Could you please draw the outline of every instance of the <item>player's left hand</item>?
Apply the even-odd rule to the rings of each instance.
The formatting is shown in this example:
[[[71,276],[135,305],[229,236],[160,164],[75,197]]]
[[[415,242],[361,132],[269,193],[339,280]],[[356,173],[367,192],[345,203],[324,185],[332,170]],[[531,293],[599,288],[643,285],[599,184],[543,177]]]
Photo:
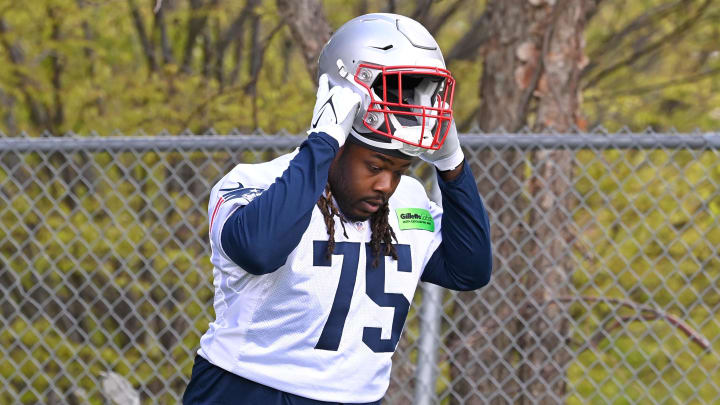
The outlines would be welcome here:
[[[439,171],[448,171],[454,169],[464,161],[464,154],[461,148],[454,119],[450,122],[450,128],[443,144],[440,149],[425,152],[419,155],[421,159],[436,166]]]
[[[327,74],[323,74],[319,79],[316,102],[311,123],[311,128],[307,133],[316,132],[323,132],[335,138],[338,142],[339,146],[343,146],[362,101],[359,95],[353,92],[351,89],[339,86],[334,86],[330,89]]]

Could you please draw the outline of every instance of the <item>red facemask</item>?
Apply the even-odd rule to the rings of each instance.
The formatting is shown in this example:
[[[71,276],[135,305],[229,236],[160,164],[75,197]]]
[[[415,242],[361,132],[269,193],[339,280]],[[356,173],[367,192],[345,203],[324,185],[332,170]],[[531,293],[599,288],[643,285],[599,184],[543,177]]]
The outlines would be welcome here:
[[[367,64],[360,64],[355,75],[355,81],[367,90],[370,97],[370,103],[363,119],[363,125],[373,132],[420,148],[437,150],[442,146],[453,118],[452,109],[455,81],[448,70],[434,67],[416,66],[383,66]],[[374,76],[374,81],[369,83]]]

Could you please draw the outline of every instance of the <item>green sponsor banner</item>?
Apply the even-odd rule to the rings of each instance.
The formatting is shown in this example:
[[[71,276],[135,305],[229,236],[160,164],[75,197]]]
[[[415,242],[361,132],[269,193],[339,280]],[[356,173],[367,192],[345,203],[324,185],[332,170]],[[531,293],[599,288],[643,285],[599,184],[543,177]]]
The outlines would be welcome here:
[[[415,208],[398,208],[396,211],[400,230],[410,230],[414,229],[425,230],[433,232],[435,228],[434,221],[429,211],[425,209]]]

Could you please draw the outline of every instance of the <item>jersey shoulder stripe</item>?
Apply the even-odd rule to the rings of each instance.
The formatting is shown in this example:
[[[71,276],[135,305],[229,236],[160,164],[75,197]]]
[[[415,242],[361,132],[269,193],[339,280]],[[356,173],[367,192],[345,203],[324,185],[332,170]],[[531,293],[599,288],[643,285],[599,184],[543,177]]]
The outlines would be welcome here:
[[[223,204],[224,200],[221,196],[217,202],[211,216],[209,230],[210,228],[210,232],[212,232],[212,227],[214,223],[217,213],[221,205]]]
[[[238,185],[234,187],[219,189],[220,196],[216,204],[210,219],[210,231],[212,231],[212,225],[219,210],[221,205],[226,202],[232,200],[238,200],[239,205],[247,205],[254,199],[265,191],[265,188],[251,187],[243,187],[242,183],[237,183]]]
[[[248,164],[242,163],[237,165],[214,185],[209,196],[208,207],[209,232],[211,245],[220,250],[220,233],[224,224],[230,215],[239,208],[248,204],[270,186],[287,168],[293,157],[298,153],[297,148],[295,151],[278,157],[270,161],[254,164]]]

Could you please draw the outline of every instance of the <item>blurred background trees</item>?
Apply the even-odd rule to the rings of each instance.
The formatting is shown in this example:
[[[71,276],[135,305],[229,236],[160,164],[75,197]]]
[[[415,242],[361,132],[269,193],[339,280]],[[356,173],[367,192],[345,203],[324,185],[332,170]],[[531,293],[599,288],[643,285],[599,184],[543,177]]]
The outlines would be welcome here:
[[[316,56],[335,28],[356,15],[380,11],[401,13],[419,20],[435,35],[458,82],[454,108],[460,130],[583,130],[600,125],[613,132],[625,126],[632,130],[716,130],[720,125],[720,5],[714,0],[422,0],[411,1],[335,0],[36,0],[32,2],[0,0],[0,130],[10,136],[20,133],[62,135],[70,131],[85,134],[135,133],[229,131],[304,132],[314,104]],[[504,269],[482,293],[496,306],[487,307],[465,294],[467,307],[454,309],[453,319],[459,333],[449,335],[445,344],[458,349],[449,368],[454,391],[480,401],[497,394],[497,381],[509,381],[503,388],[513,398],[534,403],[563,395],[572,353],[563,349],[570,338],[568,312],[554,304],[544,305],[546,297],[563,297],[572,275],[570,264],[575,236],[568,224],[589,218],[573,218],[571,193],[577,186],[568,151],[526,151],[506,149],[501,156],[479,153],[478,159],[490,170],[478,177],[488,207],[495,214],[493,225],[504,232],[493,232],[497,268]],[[475,340],[477,347],[489,342],[496,350],[478,356],[464,349],[463,339],[483,331],[503,330]],[[534,381],[525,397],[512,395],[527,381]],[[514,364],[517,379],[508,378],[508,364]],[[495,357],[498,352],[507,353],[506,364]],[[477,324],[477,314],[493,314]],[[606,218],[601,227],[611,226],[615,218]],[[538,371],[543,363],[555,366]]]
[[[356,1],[220,0],[40,0],[29,2],[2,0],[0,4],[0,129],[9,136],[24,130],[33,135],[48,131],[58,136],[68,131],[88,133],[182,131],[202,132],[212,127],[218,132],[263,130],[271,133],[284,129],[296,134],[304,129],[314,101],[314,63],[319,49],[335,27],[352,17],[365,12],[391,11],[411,16],[422,22],[437,38],[459,83],[456,108],[460,130],[505,128],[511,131],[526,125],[532,128],[558,124],[559,115],[546,122],[549,113],[542,101],[577,92],[565,101],[579,110],[567,123],[584,128],[602,125],[613,131],[625,125],[634,130],[676,128],[682,130],[717,128],[720,123],[720,6],[712,0],[583,1],[567,22],[556,11],[567,9],[565,0],[518,0],[507,2],[479,0]],[[543,75],[551,55],[557,55],[551,44],[569,40],[554,30],[557,24],[579,24],[575,42],[566,45],[585,52],[574,56],[576,67],[566,82],[554,82],[551,75]]]

